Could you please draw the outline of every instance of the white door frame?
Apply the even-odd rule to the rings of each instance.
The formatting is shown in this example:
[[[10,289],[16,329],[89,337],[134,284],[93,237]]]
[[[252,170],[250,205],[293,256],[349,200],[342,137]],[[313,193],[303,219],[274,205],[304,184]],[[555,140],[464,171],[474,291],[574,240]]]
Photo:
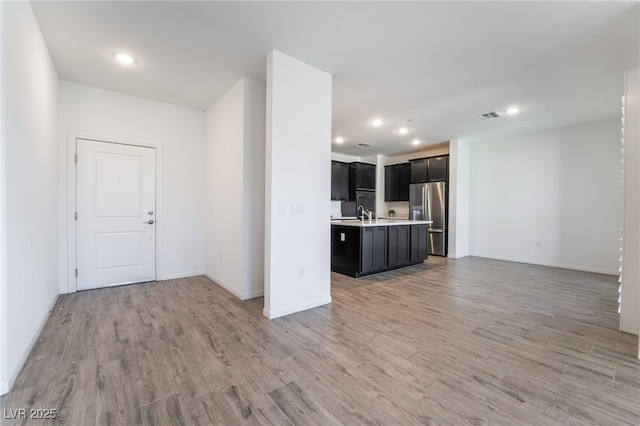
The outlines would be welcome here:
[[[156,228],[156,238],[155,255],[156,259],[155,272],[157,282],[162,279],[161,256],[162,251],[163,219],[162,184],[162,145],[122,141],[106,138],[86,136],[69,132],[67,136],[67,203],[66,207],[67,229],[67,263],[66,271],[67,293],[73,293],[77,291],[77,280],[75,274],[77,263],[77,223],[75,219],[77,196],[77,189],[76,166],[75,160],[77,139],[85,139],[100,142],[151,148],[156,149],[156,208],[155,212]]]

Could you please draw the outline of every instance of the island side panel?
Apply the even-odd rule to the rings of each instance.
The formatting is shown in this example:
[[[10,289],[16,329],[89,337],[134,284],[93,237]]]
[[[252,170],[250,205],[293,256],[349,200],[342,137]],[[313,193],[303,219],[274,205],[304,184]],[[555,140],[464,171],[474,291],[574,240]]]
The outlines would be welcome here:
[[[331,225],[331,270],[335,272],[354,277],[357,277],[360,271],[360,250],[361,244],[359,227],[349,226]]]

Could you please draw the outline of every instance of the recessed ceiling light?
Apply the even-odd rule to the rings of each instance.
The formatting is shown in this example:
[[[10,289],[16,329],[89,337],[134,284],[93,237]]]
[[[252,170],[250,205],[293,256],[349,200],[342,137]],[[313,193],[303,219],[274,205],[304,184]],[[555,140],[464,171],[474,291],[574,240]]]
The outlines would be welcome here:
[[[127,54],[119,52],[115,52],[111,54],[118,62],[124,65],[130,65],[135,63],[137,61],[133,57]]]
[[[505,113],[509,115],[514,115],[521,111],[519,107],[512,106],[514,107],[508,107],[510,108],[506,109]]]
[[[335,140],[335,142],[339,144],[344,142],[344,139],[341,137],[336,137]]]
[[[374,127],[378,127],[382,124],[382,120],[378,118],[376,118],[372,120],[371,123]]]
[[[403,127],[399,129],[398,128],[398,133],[402,135],[403,135],[408,133],[408,129],[404,127]]]
[[[416,145],[420,144],[420,140],[419,139],[415,139],[410,142],[414,145]]]

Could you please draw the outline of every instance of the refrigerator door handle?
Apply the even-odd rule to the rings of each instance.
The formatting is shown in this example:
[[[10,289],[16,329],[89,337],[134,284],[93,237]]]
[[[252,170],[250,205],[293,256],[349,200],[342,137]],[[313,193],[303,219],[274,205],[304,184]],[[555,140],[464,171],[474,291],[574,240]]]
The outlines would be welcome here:
[[[425,183],[422,187],[422,198],[423,220],[429,220],[429,213],[427,207],[428,202],[427,197],[427,187]]]

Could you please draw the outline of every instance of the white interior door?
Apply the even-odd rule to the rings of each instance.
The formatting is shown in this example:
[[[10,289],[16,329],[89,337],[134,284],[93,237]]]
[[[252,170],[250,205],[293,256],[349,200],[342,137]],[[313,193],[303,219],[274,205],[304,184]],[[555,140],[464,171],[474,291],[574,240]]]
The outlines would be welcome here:
[[[77,286],[78,290],[155,280],[156,229],[155,220],[155,149],[136,146],[77,139]]]

